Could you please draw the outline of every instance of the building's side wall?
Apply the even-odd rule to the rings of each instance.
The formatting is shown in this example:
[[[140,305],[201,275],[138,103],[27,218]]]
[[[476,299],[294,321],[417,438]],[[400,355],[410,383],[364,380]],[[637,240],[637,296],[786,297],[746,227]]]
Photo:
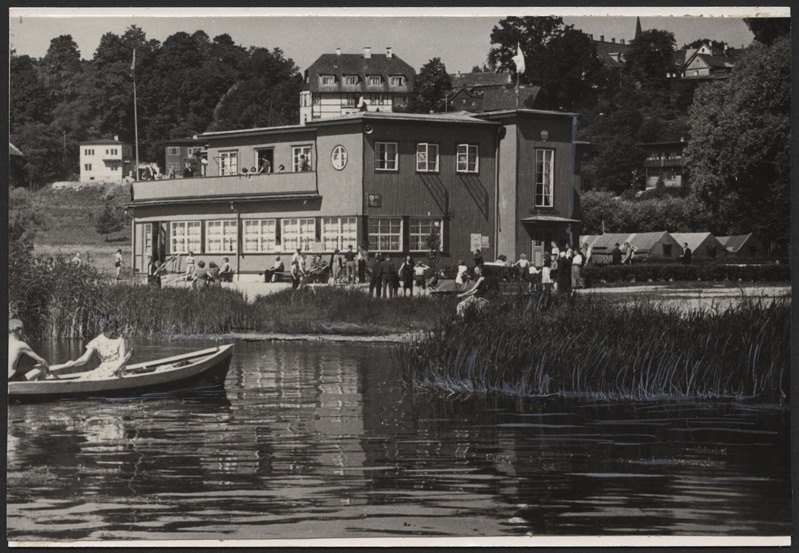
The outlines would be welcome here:
[[[131,164],[126,165],[124,161],[129,160],[130,156],[125,154],[129,151],[130,146],[120,143],[104,144],[83,144],[79,146],[80,170],[80,181],[120,181],[130,173],[128,168]]]
[[[498,199],[499,203],[498,240],[497,254],[504,255],[509,259],[517,259],[518,253],[528,253],[529,249],[516,252],[520,245],[525,243],[525,237],[529,241],[526,231],[519,225],[517,212],[518,192],[517,187],[519,155],[519,142],[518,129],[515,123],[510,122],[504,126],[504,137],[500,140],[499,171],[499,190]]]
[[[316,162],[314,149],[315,137],[315,131],[298,129],[297,131],[277,134],[269,134],[265,133],[261,136],[235,136],[225,137],[213,136],[208,138],[208,157],[207,176],[218,176],[222,175],[221,158],[222,152],[237,151],[237,167],[239,171],[243,168],[257,167],[257,151],[261,149],[273,149],[273,172],[283,165],[286,172],[292,172],[292,148],[296,146],[311,146],[311,164],[312,170],[316,170]]]

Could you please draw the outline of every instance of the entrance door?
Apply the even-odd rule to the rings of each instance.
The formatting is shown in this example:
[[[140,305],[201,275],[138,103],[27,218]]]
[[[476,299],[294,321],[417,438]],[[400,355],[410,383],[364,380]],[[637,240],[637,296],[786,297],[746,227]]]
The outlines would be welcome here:
[[[256,157],[257,169],[259,169],[261,173],[270,173],[274,172],[274,148],[269,148],[267,149],[261,149],[256,151]]]
[[[551,228],[544,227],[534,230],[531,236],[531,255],[530,259],[531,263],[540,268],[543,264],[544,253],[547,251],[551,251],[551,243],[554,239],[554,233]]]

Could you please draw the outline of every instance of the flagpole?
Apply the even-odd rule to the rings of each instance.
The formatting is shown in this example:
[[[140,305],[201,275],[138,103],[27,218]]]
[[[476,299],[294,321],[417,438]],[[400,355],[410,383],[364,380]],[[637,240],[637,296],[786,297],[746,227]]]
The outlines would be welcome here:
[[[519,107],[519,73],[517,69],[516,76],[516,92],[515,90],[516,96],[516,108],[518,111]]]
[[[139,154],[138,131],[137,104],[136,75],[135,70],[136,52],[134,47],[133,54],[133,59],[131,68],[133,80],[133,92],[134,114],[135,149],[135,157],[134,180],[138,182],[139,178],[138,170],[139,168]]]

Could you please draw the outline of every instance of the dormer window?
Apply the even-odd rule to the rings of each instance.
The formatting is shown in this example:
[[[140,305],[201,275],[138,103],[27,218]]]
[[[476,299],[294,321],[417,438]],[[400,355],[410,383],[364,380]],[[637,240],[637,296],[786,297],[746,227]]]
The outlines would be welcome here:
[[[320,78],[320,84],[323,85],[332,86],[330,85],[335,85],[335,76],[331,75],[321,75]]]
[[[390,79],[390,85],[396,87],[400,87],[405,86],[406,82],[406,80],[404,76],[391,76]]]
[[[367,84],[370,86],[379,86],[382,84],[382,80],[381,76],[377,75],[369,75],[371,76],[367,76]]]
[[[343,81],[344,81],[344,85],[348,85],[353,86],[358,84],[359,79],[357,75],[346,75],[348,76],[344,76]]]

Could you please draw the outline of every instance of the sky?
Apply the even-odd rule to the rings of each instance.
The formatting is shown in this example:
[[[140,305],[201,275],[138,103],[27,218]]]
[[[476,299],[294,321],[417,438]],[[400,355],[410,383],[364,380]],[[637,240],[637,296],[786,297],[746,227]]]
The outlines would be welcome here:
[[[723,40],[733,47],[747,46],[754,39],[742,18],[758,15],[784,16],[790,14],[787,7],[764,8],[759,7],[691,8],[553,8],[546,12],[539,8],[462,8],[336,9],[258,8],[202,8],[203,16],[197,16],[198,10],[183,8],[12,8],[9,12],[9,45],[17,54],[41,58],[46,52],[51,39],[68,33],[76,41],[83,59],[91,59],[102,35],[109,31],[120,36],[131,25],[141,26],[148,39],[162,40],[179,31],[190,33],[201,29],[211,37],[227,32],[238,45],[281,49],[303,71],[321,55],[341,48],[343,53],[360,53],[367,45],[375,53],[384,53],[387,47],[417,70],[435,56],[441,58],[450,73],[468,72],[476,65],[484,65],[490,46],[490,32],[499,20],[509,15],[559,15],[568,24],[599,37],[631,40],[634,36],[636,17],[640,17],[643,30],[658,29],[674,32],[678,48],[698,38]]]

